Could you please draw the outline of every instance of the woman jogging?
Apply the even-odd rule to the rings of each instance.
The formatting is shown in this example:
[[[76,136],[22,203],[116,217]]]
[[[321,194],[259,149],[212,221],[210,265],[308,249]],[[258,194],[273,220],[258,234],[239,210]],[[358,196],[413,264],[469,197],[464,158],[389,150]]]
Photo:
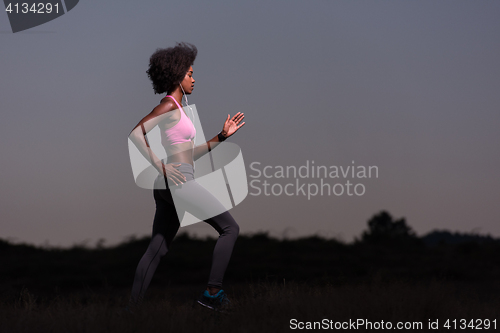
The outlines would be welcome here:
[[[211,269],[206,290],[199,296],[198,303],[215,310],[222,310],[229,305],[229,301],[222,287],[223,276],[228,265],[240,228],[231,215],[214,196],[194,180],[194,160],[198,159],[234,133],[246,123],[242,122],[244,115],[239,112],[229,120],[229,114],[221,132],[206,143],[194,147],[195,128],[182,107],[182,98],[194,90],[193,66],[198,51],[194,45],[186,43],[177,43],[175,47],[157,50],[151,57],[147,73],[152,82],[156,94],[167,94],[155,108],[137,124],[129,136],[142,154],[147,157],[159,173],[153,191],[156,207],[151,240],[145,253],[139,262],[136,271],[127,311],[131,312],[141,304],[149,284],[162,256],[166,255],[180,226],[184,211],[177,211],[173,199],[189,203],[190,213],[204,217],[204,221],[216,229],[220,236],[214,249]],[[161,131],[161,140],[168,157],[165,163],[156,156],[149,147],[146,134],[158,124]],[[224,212],[215,216],[202,214],[216,207]],[[207,220],[205,216],[213,216]]]

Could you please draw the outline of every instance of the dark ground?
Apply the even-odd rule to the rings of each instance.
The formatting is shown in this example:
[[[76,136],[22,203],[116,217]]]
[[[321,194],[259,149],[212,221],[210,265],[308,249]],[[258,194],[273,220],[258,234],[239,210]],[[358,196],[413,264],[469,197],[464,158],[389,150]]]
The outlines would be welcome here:
[[[444,231],[437,231],[420,238],[416,237],[402,220],[394,221],[382,213],[369,220],[369,230],[351,244],[314,237],[282,241],[260,234],[239,236],[224,281],[224,288],[235,307],[231,314],[221,315],[193,303],[204,288],[210,268],[215,239],[193,239],[184,234],[178,234],[168,253],[161,261],[148,291],[142,308],[133,317],[117,314],[127,303],[137,264],[148,245],[149,238],[133,239],[114,247],[93,249],[77,246],[70,249],[51,249],[15,244],[0,240],[0,332],[212,332],[282,332],[291,330],[290,320],[295,319],[299,322],[330,320],[334,323],[354,321],[363,319],[378,323],[390,321],[395,328],[397,322],[421,322],[424,327],[412,330],[422,332],[474,331],[487,329],[485,320],[490,320],[490,330],[499,325],[500,301],[500,241],[485,236],[452,234]],[[437,319],[440,327],[430,331],[428,323]],[[467,320],[468,329],[460,329],[461,319]],[[450,330],[443,326],[447,319],[452,320]],[[359,326],[359,330],[366,330],[366,326]]]

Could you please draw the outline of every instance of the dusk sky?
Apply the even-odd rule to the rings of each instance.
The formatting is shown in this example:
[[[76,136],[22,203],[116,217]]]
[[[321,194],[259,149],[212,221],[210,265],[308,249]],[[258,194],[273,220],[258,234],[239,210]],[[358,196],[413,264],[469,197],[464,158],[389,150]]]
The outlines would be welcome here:
[[[381,1],[110,1],[81,1],[69,12],[54,20],[22,32],[12,33],[6,12],[0,13],[1,64],[0,104],[1,108],[0,139],[1,164],[0,237],[14,242],[67,247],[80,242],[92,246],[100,239],[105,239],[105,245],[114,245],[133,235],[140,237],[150,235],[155,209],[152,191],[138,187],[134,182],[128,150],[128,134],[166,95],[155,95],[146,73],[150,55],[156,50],[184,42],[195,44],[199,51],[193,67],[196,84],[188,103],[196,105],[206,139],[212,139],[221,129],[228,114],[245,113],[245,125],[227,140],[241,147],[249,184],[253,179],[283,187],[288,183],[294,195],[253,195],[258,191],[250,186],[247,199],[229,211],[240,226],[241,234],[269,231],[270,236],[293,238],[312,235],[337,238],[349,242],[366,230],[368,218],[384,209],[397,219],[403,217],[419,236],[436,229],[500,236],[500,153],[500,1]],[[309,197],[296,193],[296,184],[320,184],[320,178],[258,178],[253,168],[276,167],[312,165],[340,167],[377,166],[378,178],[324,178],[324,183],[345,185],[347,181],[364,189],[364,195],[318,195]],[[219,236],[211,226],[202,222],[178,230],[199,236]]]

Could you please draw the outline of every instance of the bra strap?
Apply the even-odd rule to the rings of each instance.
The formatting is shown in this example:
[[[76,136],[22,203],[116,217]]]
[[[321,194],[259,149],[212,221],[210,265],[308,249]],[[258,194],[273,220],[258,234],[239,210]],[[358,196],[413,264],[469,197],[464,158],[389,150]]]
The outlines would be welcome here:
[[[171,97],[174,101],[180,110],[181,108],[182,110],[182,106],[179,105],[179,104],[173,96],[169,95],[165,96],[167,97]]]

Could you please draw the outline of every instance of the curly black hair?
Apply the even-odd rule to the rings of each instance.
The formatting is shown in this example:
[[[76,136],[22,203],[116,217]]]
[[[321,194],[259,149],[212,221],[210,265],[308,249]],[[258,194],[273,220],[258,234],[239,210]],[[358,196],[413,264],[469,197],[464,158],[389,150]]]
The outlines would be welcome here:
[[[174,90],[177,85],[183,80],[190,66],[192,66],[197,55],[197,48],[192,44],[182,42],[180,43],[176,43],[176,47],[171,47],[164,49],[159,48],[151,55],[150,59],[149,68],[146,72],[151,80],[155,94],[169,93]]]

